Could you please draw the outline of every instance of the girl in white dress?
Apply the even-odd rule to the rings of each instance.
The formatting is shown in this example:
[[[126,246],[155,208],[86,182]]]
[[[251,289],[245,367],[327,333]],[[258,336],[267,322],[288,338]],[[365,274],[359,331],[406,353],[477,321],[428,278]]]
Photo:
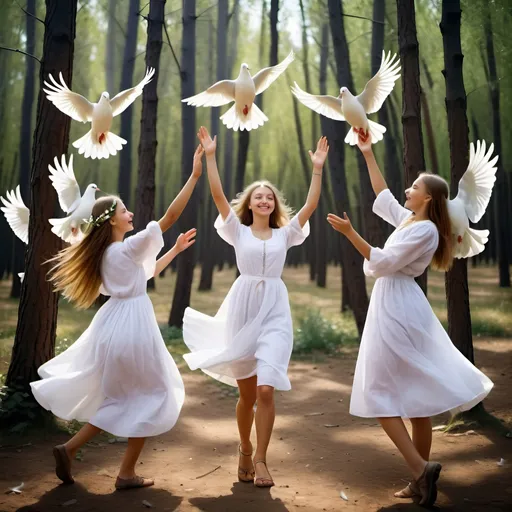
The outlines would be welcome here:
[[[94,204],[88,233],[82,241],[63,250],[52,261],[55,265],[49,273],[55,288],[80,308],[86,308],[92,305],[100,292],[111,297],[97,312],[89,327],[70,348],[41,366],[37,371],[42,379],[31,383],[32,392],[41,406],[63,419],[87,422],[76,435],[63,445],[56,446],[53,451],[56,461],[56,474],[65,483],[73,483],[71,463],[80,447],[103,430],[128,439],[128,444],[115,485],[117,490],[153,485],[153,481],[136,475],[135,466],[146,437],[158,435],[171,429],[177,421],[185,396],[183,383],[175,363],[164,344],[146,288],[146,280],[159,274],[178,254],[194,243],[195,228],[179,236],[175,246],[158,260],[157,256],[164,244],[162,234],[172,226],[185,207],[202,172],[201,158],[204,150],[199,146],[195,152],[192,175],[160,221],[148,223],[147,228],[123,241],[125,234],[133,230],[133,216],[119,198],[111,196],[99,198]]]
[[[364,268],[365,274],[377,278],[373,289],[358,356],[351,397],[350,413],[357,416],[377,418],[387,434],[402,454],[413,475],[413,482],[394,496],[401,497],[419,496],[421,505],[432,506],[437,496],[436,484],[441,468],[438,462],[429,462],[432,437],[432,427],[430,417],[451,410],[468,410],[485,398],[493,386],[492,382],[466,359],[452,343],[414,278],[421,275],[431,262],[437,269],[448,270],[452,261],[452,237],[447,205],[449,190],[447,183],[440,176],[423,173],[406,192],[405,208],[400,205],[389,190],[375,160],[369,139],[360,133],[358,145],[365,157],[376,198],[373,208],[375,213],[397,228],[388,239],[383,249],[372,247],[354,230],[346,214],[343,219],[329,213],[328,219],[333,228],[345,235],[365,259]],[[413,431],[412,441],[402,419],[410,419]]]
[[[328,150],[326,138],[319,139],[315,155],[310,151],[313,168],[313,175],[306,203],[290,221],[290,212],[278,191],[268,181],[253,183],[230,205],[223,192],[215,158],[216,140],[212,140],[205,127],[201,127],[198,136],[206,154],[208,177],[213,198],[220,214],[215,226],[220,236],[235,249],[240,276],[233,285],[214,318],[188,308],[185,312],[182,337],[192,352],[184,356],[192,371],[199,368],[215,379],[239,388],[239,397],[236,413],[240,437],[238,477],[240,481],[252,482],[260,488],[275,485],[266,467],[266,456],[275,417],[274,389],[287,390],[291,388],[287,373],[293,342],[293,331],[287,290],[281,278],[287,251],[290,247],[301,244],[309,234],[308,220],[317,206],[321,190],[322,170]],[[253,449],[250,438],[254,416],[256,425],[257,447],[254,460],[251,460]],[[257,408],[255,416],[252,409],[257,401]]]

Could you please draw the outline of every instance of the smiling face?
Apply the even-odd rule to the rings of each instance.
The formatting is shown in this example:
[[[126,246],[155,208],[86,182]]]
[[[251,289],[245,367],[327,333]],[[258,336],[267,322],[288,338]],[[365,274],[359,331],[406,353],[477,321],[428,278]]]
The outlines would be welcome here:
[[[264,186],[259,186],[252,192],[250,200],[249,207],[252,211],[254,215],[258,215],[268,217],[271,215],[275,208],[275,199],[273,191],[269,188]]]
[[[133,222],[133,218],[134,214],[128,210],[122,201],[118,200],[116,208],[115,215],[109,220],[114,230],[123,235],[133,230],[134,229]]]
[[[406,197],[406,201],[404,206],[413,212],[418,213],[424,210],[428,205],[432,198],[421,176],[414,181],[414,182],[410,188],[406,189],[405,193]]]

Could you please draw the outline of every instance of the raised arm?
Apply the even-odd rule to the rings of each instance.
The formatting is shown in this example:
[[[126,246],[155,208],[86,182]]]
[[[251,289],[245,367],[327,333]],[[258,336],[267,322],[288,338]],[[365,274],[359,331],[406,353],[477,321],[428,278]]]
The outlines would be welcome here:
[[[198,133],[198,137],[205,152],[206,156],[208,179],[213,200],[224,221],[227,218],[230,212],[230,205],[224,193],[218,170],[215,153],[216,149],[216,135],[212,141],[212,139],[207,129],[202,125]]]
[[[371,138],[369,135],[364,135],[359,132],[358,139],[358,145],[365,159],[367,165],[372,187],[377,197],[380,193],[380,192],[388,188],[385,180],[378,166],[372,149]]]
[[[303,228],[317,207],[320,196],[322,185],[322,176],[323,168],[329,149],[328,143],[326,137],[321,137],[318,142],[316,150],[314,154],[309,150],[309,154],[313,164],[312,178],[306,202],[298,214],[299,223]]]
[[[202,164],[201,160],[204,152],[203,148],[200,144],[194,153],[193,168],[191,175],[186,183],[169,207],[163,217],[158,221],[162,232],[167,231],[176,221],[180,216],[188,202],[193,192],[195,186],[202,173]]]

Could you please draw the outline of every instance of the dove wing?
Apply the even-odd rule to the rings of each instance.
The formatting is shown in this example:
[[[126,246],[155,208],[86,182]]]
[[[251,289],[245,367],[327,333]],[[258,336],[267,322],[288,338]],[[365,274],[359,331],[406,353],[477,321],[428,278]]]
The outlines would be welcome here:
[[[14,190],[6,192],[7,199],[0,196],[0,201],[5,206],[0,208],[3,212],[6,219],[14,233],[18,237],[26,244],[28,244],[29,210],[24,203],[20,191],[20,187],[19,184],[14,192]]]
[[[48,99],[60,110],[65,114],[69,116],[73,119],[84,123],[91,121],[94,107],[94,104],[90,102],[84,97],[79,94],[72,92],[67,86],[63,78],[62,73],[59,73],[60,84],[55,80],[51,74],[49,76],[50,82],[44,81],[45,88],[42,89],[46,94]]]
[[[235,93],[236,81],[230,80],[224,80],[216,83],[203,92],[188,98],[182,99],[182,102],[186,102],[189,105],[199,107],[203,106],[208,107],[214,107],[223,106],[235,100]]]
[[[254,82],[256,96],[264,91],[285,71],[288,66],[294,59],[294,54],[292,50],[285,59],[280,63],[274,66],[261,69],[261,70],[252,77]]]
[[[328,95],[313,95],[303,91],[294,81],[294,86],[291,87],[292,92],[299,101],[307,107],[324,116],[339,121],[345,121],[345,119],[341,112],[342,112],[342,100]]]
[[[470,146],[470,159],[468,167],[466,171],[459,182],[459,189],[457,197],[463,201],[466,213],[470,221],[474,223],[478,222],[484,214],[489,202],[492,193],[492,189],[496,180],[496,176],[498,156],[492,157],[494,146],[492,142],[486,154],[486,145],[485,141],[477,141],[476,150],[472,142]]]
[[[75,210],[80,202],[81,198],[80,190],[73,171],[73,155],[70,156],[68,165],[66,163],[65,156],[63,153],[60,164],[57,157],[54,158],[54,167],[47,165],[51,175],[49,176],[53,186],[57,192],[60,206],[64,212],[69,213]]]
[[[124,90],[111,99],[110,102],[113,116],[116,116],[120,114],[130,106],[136,98],[142,94],[143,89],[152,79],[155,73],[155,68],[148,68],[144,77],[139,84],[132,88]]]
[[[387,56],[383,50],[381,65],[377,73],[367,83],[363,92],[356,97],[363,106],[367,115],[378,111],[389,94],[392,92],[395,82],[400,76],[399,72],[400,68],[400,61],[395,53],[392,57],[390,51]]]

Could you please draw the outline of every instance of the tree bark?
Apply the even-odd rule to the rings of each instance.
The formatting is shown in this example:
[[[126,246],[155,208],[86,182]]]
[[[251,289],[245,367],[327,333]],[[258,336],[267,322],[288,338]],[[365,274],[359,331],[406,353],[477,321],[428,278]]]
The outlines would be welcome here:
[[[67,153],[71,118],[62,113],[47,100],[43,91],[43,83],[50,73],[55,77],[61,72],[70,89],[72,85],[72,70],[77,8],[77,0],[46,0],[46,12],[42,62],[40,66],[38,107],[32,154],[32,164],[30,177],[31,191],[29,233],[30,242],[27,251],[24,281],[22,286],[17,326],[11,360],[6,381],[6,386],[21,385],[28,390],[30,382],[38,379],[37,368],[54,356],[58,297],[46,275],[49,267],[43,264],[61,249],[61,240],[52,233],[48,218],[53,217],[57,200],[57,195],[48,177],[48,166],[56,155]]]
[[[20,160],[19,179],[21,194],[27,206],[29,202],[30,176],[30,158],[32,131],[32,114],[34,98],[35,72],[35,59],[25,56],[25,76],[22,106],[22,114],[19,147]],[[17,274],[22,271],[25,256],[26,246],[18,237],[14,237],[13,265],[13,274],[12,285],[10,294],[11,298],[19,298],[21,290],[21,282]],[[26,11],[34,16],[25,13],[26,21],[26,52],[32,55],[35,53],[35,28],[36,0],[28,0],[26,6]]]
[[[463,79],[463,56],[461,47],[460,32],[461,13],[459,0],[442,0],[442,18],[440,26],[443,39],[444,57],[444,67],[443,74],[445,78],[446,90],[446,107],[448,118],[448,129],[450,149],[451,171],[451,195],[456,196],[458,189],[458,184],[467,168],[469,157],[469,130],[466,112],[467,102]],[[467,259],[455,259],[452,269],[445,274],[448,314],[448,333],[453,343],[470,361],[474,363],[467,272]]]
[[[116,0],[108,0],[108,26],[106,40],[106,52],[105,67],[107,90],[110,94],[114,93],[115,86],[116,54],[116,22],[115,18],[116,14]]]
[[[492,108],[493,130],[493,140],[496,154],[500,155],[497,164],[495,191],[496,198],[495,205],[495,213],[497,233],[496,234],[498,255],[499,275],[499,283],[500,287],[511,287],[509,264],[508,243],[507,238],[511,236],[508,227],[510,222],[507,213],[508,195],[505,171],[503,166],[501,132],[500,107],[500,91],[494,49],[490,6],[486,3],[485,12],[485,18],[484,22],[486,38],[486,49],[489,72],[489,91]]]
[[[118,182],[118,193],[126,205],[130,208],[131,196],[132,166],[132,130],[133,108],[127,108],[120,116],[121,120],[120,137],[124,138],[127,142],[125,149],[120,152]],[[133,78],[135,63],[139,16],[140,0],[130,0],[128,11],[127,32],[124,49],[123,62],[120,87],[119,92],[133,87]],[[111,95],[114,92],[109,91]]]
[[[409,188],[417,177],[418,173],[425,170],[425,164],[421,120],[421,107],[420,96],[421,92],[419,62],[419,46],[417,37],[414,0],[397,0],[397,19],[401,66],[402,70],[402,123],[403,127],[405,186]],[[427,270],[416,280],[426,295],[427,292]]]
[[[157,91],[162,43],[162,35],[166,0],[150,0],[147,30],[147,39],[145,59],[146,68],[155,68],[155,73],[152,80],[144,87],[142,95],[142,106],[140,140],[138,150],[138,181],[136,193],[135,216],[135,224],[136,232],[144,229],[149,222],[155,218],[155,175],[157,144],[157,126],[158,98]],[[154,289],[155,285],[153,277],[148,282],[148,289]]]
[[[183,30],[181,60],[181,97],[185,98],[193,95],[195,86],[196,24],[196,0],[182,0],[183,24]],[[169,326],[182,327],[184,310],[189,307],[195,262],[195,248],[194,245],[179,255],[177,266],[177,275],[172,306],[169,319]],[[186,183],[190,175],[195,147],[196,133],[195,108],[182,103],[182,184]],[[178,222],[181,233],[196,226],[197,216],[197,191],[195,191],[183,212]]]
[[[427,95],[423,87],[421,87],[420,97],[425,126],[427,133],[427,143],[431,164],[430,171],[435,174],[439,174],[439,170],[437,154],[435,142],[435,136],[431,118]],[[433,81],[426,62],[423,58],[422,63],[425,77],[426,77],[429,90],[433,91]]]

